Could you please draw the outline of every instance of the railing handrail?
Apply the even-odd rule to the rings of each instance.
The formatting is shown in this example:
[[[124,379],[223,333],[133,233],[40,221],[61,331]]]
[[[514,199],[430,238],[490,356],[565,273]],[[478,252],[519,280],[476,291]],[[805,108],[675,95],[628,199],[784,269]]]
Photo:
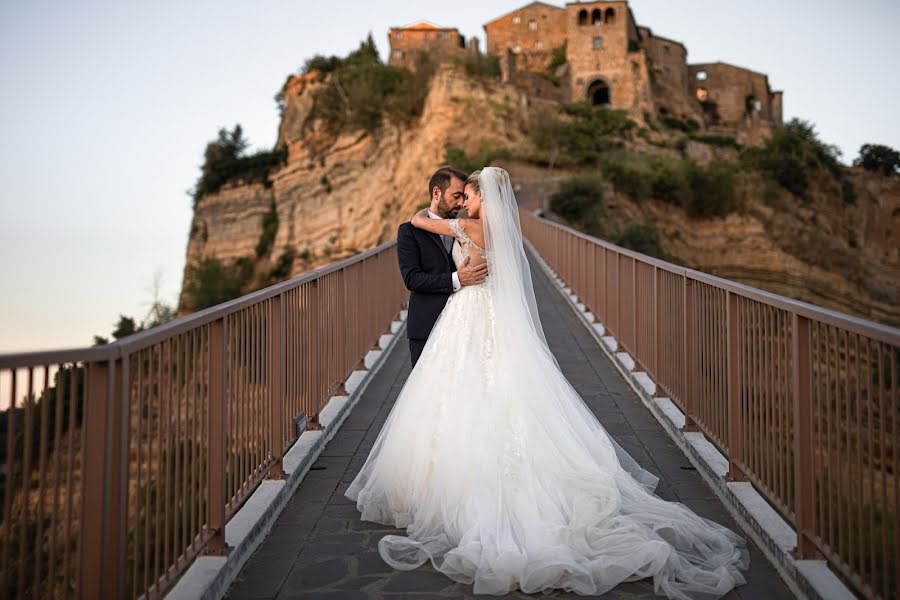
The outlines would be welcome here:
[[[0,353],[0,369],[14,369],[42,363],[49,363],[108,360],[116,360],[136,351],[149,347],[161,340],[211,322],[254,304],[290,290],[373,256],[395,245],[397,240],[391,240],[380,245],[342,260],[224,302],[172,320],[164,324],[139,332],[100,346],[89,346],[7,353]]]
[[[606,242],[522,210],[522,224],[530,243],[614,341],[613,347],[632,356],[635,371],[645,372],[656,385],[650,395],[668,398],[685,416],[681,431],[702,433],[728,460],[724,480],[749,482],[796,531],[793,559],[825,558],[830,566],[867,599],[900,596],[900,580],[892,562],[900,542],[889,526],[900,512],[897,492],[897,439],[891,433],[896,429],[900,330],[672,264]]]
[[[733,281],[690,268],[681,266],[622,247],[603,239],[586,234],[571,227],[548,219],[538,217],[530,211],[521,211],[529,218],[539,219],[546,225],[563,230],[575,236],[650,265],[656,266],[669,272],[720,288],[826,324],[844,328],[850,331],[887,343],[900,345],[900,329],[873,321],[802,301]]]

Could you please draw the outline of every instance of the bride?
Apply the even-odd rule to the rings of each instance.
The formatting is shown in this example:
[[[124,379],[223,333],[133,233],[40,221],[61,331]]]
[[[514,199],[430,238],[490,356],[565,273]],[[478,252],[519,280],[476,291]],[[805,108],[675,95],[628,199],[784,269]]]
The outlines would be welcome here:
[[[344,494],[356,503],[362,519],[406,529],[407,536],[386,535],[378,542],[379,555],[395,569],[411,570],[430,560],[435,568],[457,582],[471,583],[475,594],[504,594],[516,589],[527,593],[560,589],[586,595],[600,595],[622,582],[652,577],[656,594],[683,599],[718,598],[746,580],[740,571],[748,567],[749,556],[744,539],[725,527],[697,515],[681,503],[664,501],[653,493],[659,478],[644,470],[611,438],[561,372],[547,344],[538,315],[528,262],[523,248],[518,209],[506,170],[489,166],[467,178],[465,190],[469,219],[434,220],[419,212],[412,220],[413,226],[457,238],[451,250],[455,263],[488,261],[489,275],[484,283],[465,287],[451,295],[358,475]]]

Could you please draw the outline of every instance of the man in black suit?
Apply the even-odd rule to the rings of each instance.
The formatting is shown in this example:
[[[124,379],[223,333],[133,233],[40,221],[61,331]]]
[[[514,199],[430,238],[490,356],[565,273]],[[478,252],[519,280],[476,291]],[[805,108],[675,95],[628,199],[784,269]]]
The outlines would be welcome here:
[[[404,282],[410,294],[407,322],[407,334],[413,368],[419,358],[429,335],[449,296],[463,286],[483,282],[487,271],[486,263],[472,268],[468,266],[468,259],[456,270],[450,251],[454,239],[449,236],[443,236],[415,228],[409,221],[398,226],[397,250],[400,269]],[[429,182],[429,194],[431,201],[429,217],[446,219],[455,218],[462,207],[466,174],[450,167],[443,167],[433,174]]]

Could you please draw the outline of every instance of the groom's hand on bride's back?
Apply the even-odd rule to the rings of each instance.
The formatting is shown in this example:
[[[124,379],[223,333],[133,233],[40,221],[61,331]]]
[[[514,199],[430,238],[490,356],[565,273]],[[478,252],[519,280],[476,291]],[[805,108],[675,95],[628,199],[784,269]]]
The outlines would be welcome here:
[[[484,281],[487,274],[487,263],[483,263],[475,266],[470,266],[470,257],[466,257],[458,270],[459,281],[462,286],[478,284]]]

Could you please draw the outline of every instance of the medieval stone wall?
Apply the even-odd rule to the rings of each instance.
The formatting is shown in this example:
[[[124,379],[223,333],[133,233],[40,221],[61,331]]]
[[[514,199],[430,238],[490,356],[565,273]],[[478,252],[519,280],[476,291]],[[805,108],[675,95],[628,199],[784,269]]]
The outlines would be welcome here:
[[[567,5],[567,29],[568,33],[567,54],[572,101],[586,100],[595,103],[602,103],[608,93],[608,104],[614,108],[639,112],[652,111],[653,105],[648,80],[646,59],[634,42],[633,37],[635,29],[626,1],[611,2],[587,2]]]
[[[772,95],[766,75],[740,67],[723,63],[691,64],[689,70],[691,85],[698,100],[714,104],[717,118],[712,114],[712,109],[707,111],[707,123],[712,126],[738,128],[742,127],[771,126],[781,122],[781,105],[779,92],[777,106],[773,106]]]
[[[507,50],[516,55],[516,70],[545,71],[552,60],[553,50],[562,47],[566,40],[566,11],[561,8],[540,2],[535,2],[517,10],[502,16],[484,25],[487,40],[486,51],[503,59]],[[504,79],[508,79],[508,74],[504,71]],[[501,59],[501,66],[506,62]]]
[[[671,115],[683,120],[692,120],[703,124],[703,114],[699,104],[691,93],[690,77],[687,61],[687,48],[679,42],[655,35],[647,27],[639,27],[642,43],[650,68],[650,85],[653,99],[658,113],[664,115]]]
[[[456,28],[443,28],[424,24],[403,28],[391,28],[389,32],[390,50],[389,65],[414,69],[417,52],[422,51],[428,52],[439,59],[455,56],[462,56],[466,52],[465,39]]]

